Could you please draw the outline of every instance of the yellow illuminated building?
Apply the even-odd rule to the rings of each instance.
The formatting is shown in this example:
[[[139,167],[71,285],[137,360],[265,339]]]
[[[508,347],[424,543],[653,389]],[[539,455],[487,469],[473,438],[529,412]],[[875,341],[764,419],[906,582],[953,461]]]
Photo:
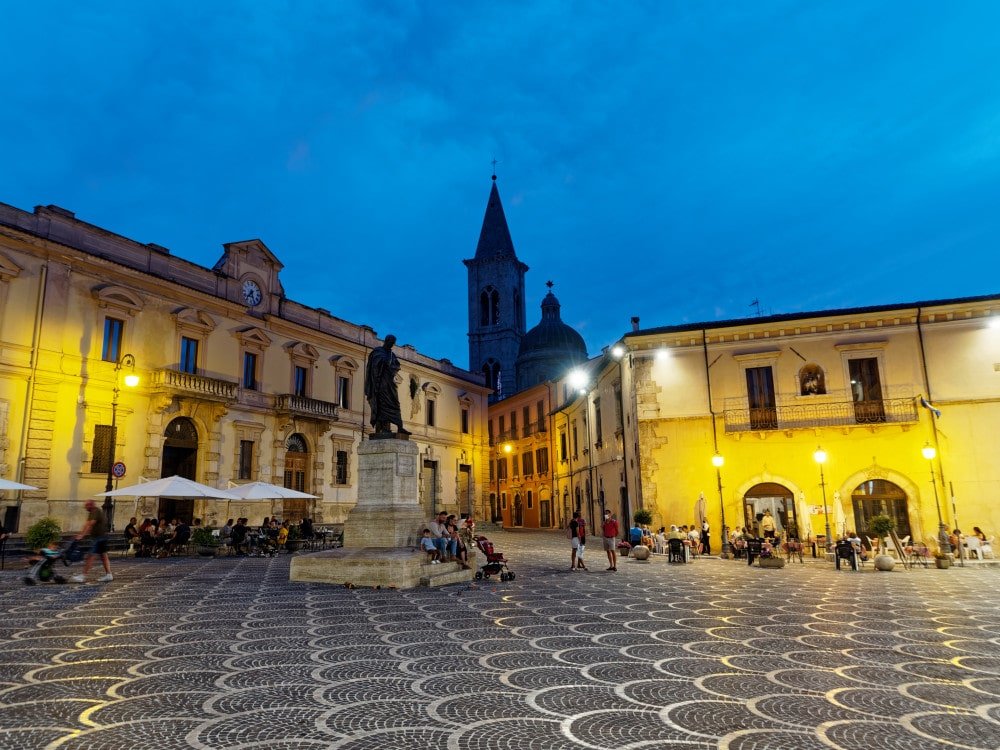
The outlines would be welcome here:
[[[718,543],[724,510],[727,526],[754,528],[759,514],[770,509],[780,530],[806,538],[855,531],[865,537],[871,517],[882,512],[895,518],[898,536],[935,543],[941,524],[967,532],[978,525],[991,537],[1000,525],[1000,297],[987,297],[765,317],[713,323],[633,330],[622,338],[623,358],[607,357],[603,372],[620,374],[626,407],[623,469],[634,503],[653,510],[655,525],[693,522],[701,507],[712,527],[713,545]]]
[[[130,516],[177,515],[221,524],[227,517],[276,515],[294,520],[309,515],[319,522],[341,522],[356,500],[356,446],[368,428],[363,386],[366,357],[381,341],[374,331],[289,299],[281,281],[282,263],[259,239],[226,244],[220,260],[210,269],[173,256],[163,247],[135,242],[79,220],[60,207],[38,207],[31,213],[0,203],[0,476],[40,488],[0,496],[6,525],[23,530],[40,516],[53,515],[69,530],[81,524],[83,501],[103,491],[114,462],[126,466],[121,485],[177,474],[220,488],[260,479],[317,495],[317,500],[238,502],[147,498],[117,501],[116,522],[120,529]],[[429,518],[434,509],[482,514],[487,488],[486,396],[483,378],[403,345],[395,349],[400,360],[399,393],[405,423],[419,449],[419,496]]]

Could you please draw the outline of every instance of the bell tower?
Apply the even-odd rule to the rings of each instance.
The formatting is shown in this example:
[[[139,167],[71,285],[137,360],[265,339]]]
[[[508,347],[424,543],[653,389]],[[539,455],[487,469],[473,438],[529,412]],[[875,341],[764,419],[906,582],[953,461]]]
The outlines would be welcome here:
[[[474,258],[463,261],[468,270],[469,370],[485,373],[487,385],[494,389],[490,402],[512,395],[516,389],[515,365],[525,328],[524,286],[528,267],[517,258],[496,184],[496,175],[492,174],[491,189]]]

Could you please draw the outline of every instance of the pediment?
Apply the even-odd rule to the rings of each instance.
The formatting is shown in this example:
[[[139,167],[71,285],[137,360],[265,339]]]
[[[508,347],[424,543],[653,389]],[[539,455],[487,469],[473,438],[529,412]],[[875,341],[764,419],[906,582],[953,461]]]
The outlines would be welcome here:
[[[129,315],[133,315],[143,309],[144,301],[139,294],[122,286],[112,285],[107,285],[102,287],[98,287],[93,290],[93,295],[101,308],[114,308],[124,312]]]
[[[0,280],[6,282],[13,278],[17,277],[23,269],[16,264],[0,252]]]
[[[216,328],[216,322],[211,316],[204,312],[193,308],[180,308],[173,313],[176,323],[179,328],[184,328],[196,331],[203,334],[209,333]]]
[[[254,327],[250,327],[236,330],[234,334],[240,341],[243,346],[250,349],[263,350],[267,348],[272,344],[272,340],[265,332],[258,328]]]
[[[357,371],[359,367],[359,363],[347,355],[335,355],[330,357],[329,362],[337,369],[341,369],[351,371]]]
[[[303,359],[314,362],[319,358],[319,353],[317,349],[308,343],[302,342],[292,342],[285,347],[291,357]]]

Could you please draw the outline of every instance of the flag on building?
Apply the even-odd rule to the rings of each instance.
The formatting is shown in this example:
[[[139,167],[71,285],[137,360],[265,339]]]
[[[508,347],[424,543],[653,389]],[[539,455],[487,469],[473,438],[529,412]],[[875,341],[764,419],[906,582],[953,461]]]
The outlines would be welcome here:
[[[921,405],[931,411],[935,418],[941,418],[941,411],[925,398],[921,396],[920,401]]]

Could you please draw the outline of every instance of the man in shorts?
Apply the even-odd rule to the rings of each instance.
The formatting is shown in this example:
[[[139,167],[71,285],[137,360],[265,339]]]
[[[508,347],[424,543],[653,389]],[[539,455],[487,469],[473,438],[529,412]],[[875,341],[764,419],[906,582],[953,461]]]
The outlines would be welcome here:
[[[570,570],[579,569],[588,570],[584,563],[584,556],[586,540],[586,523],[578,511],[573,513],[573,517],[569,524],[569,533],[571,541],[571,565]]]
[[[76,538],[78,541],[88,537],[92,542],[91,548],[86,555],[82,574],[73,575],[72,580],[78,583],[84,583],[91,567],[95,555],[99,555],[106,574],[98,579],[99,582],[109,582],[113,580],[108,553],[108,536],[109,526],[104,511],[90,498],[85,504],[88,515],[86,522]]]
[[[617,539],[619,532],[619,524],[613,515],[610,510],[605,510],[602,528],[603,546],[609,561],[608,571],[617,572]]]

